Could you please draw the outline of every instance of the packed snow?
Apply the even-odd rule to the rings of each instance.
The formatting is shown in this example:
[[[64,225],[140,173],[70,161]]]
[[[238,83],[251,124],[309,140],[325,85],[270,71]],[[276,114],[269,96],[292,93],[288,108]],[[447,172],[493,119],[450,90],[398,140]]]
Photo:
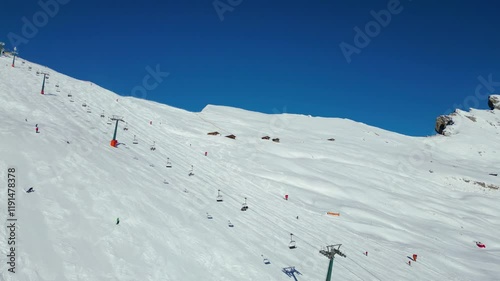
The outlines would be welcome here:
[[[222,106],[209,105],[200,112],[190,112],[150,101],[120,96],[91,82],[75,79],[18,57],[15,68],[11,66],[12,57],[0,57],[1,175],[4,188],[0,195],[0,217],[8,227],[7,168],[16,168],[15,207],[15,273],[10,272],[8,238],[12,231],[2,226],[0,280],[295,280],[325,280],[329,259],[319,252],[328,245],[341,244],[340,250],[346,257],[335,255],[332,280],[500,280],[499,205],[500,167],[500,110],[457,111],[449,136],[409,137],[346,119],[314,117],[290,114],[264,114]],[[117,147],[110,146],[116,122],[107,120],[114,115],[124,118],[118,124]],[[42,72],[49,73],[44,95],[40,94],[43,78]],[[297,272],[288,276],[283,270],[293,266]],[[291,238],[296,242],[296,249],[288,249]],[[248,211],[240,211],[246,197]],[[223,202],[216,202],[219,189]],[[36,191],[25,193],[30,186]],[[480,240],[486,247],[477,247]]]

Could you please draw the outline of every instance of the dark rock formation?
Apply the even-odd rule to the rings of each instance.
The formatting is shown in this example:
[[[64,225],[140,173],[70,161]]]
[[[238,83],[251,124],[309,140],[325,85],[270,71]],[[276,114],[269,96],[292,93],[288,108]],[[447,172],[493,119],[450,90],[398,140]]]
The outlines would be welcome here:
[[[440,134],[444,135],[444,131],[446,127],[446,126],[453,125],[454,123],[451,117],[447,115],[440,115],[436,120],[435,131],[439,134]]]
[[[490,95],[488,101],[488,105],[492,111],[494,109],[499,109],[500,111],[500,95]]]

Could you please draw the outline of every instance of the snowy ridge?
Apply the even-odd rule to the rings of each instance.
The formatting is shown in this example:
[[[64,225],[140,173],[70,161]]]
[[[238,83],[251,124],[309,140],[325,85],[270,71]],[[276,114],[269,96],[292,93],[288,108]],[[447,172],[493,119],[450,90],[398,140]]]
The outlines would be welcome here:
[[[292,114],[263,114],[227,107],[210,105],[200,112],[195,113],[148,101],[119,96],[88,81],[81,81],[20,59],[12,69],[9,58],[0,57],[0,111],[1,115],[0,173],[5,180],[7,167],[17,167],[18,185],[16,192],[17,223],[16,274],[10,273],[6,261],[0,264],[0,280],[290,280],[282,268],[295,266],[297,280],[325,280],[328,259],[319,253],[320,247],[342,243],[341,249],[348,257],[335,257],[333,272],[338,280],[499,280],[500,246],[498,236],[500,190],[478,186],[475,182],[500,186],[500,178],[489,174],[500,173],[499,150],[499,110],[456,112],[451,136],[409,137],[345,119],[312,117]],[[127,123],[120,123],[117,138],[121,144],[116,148],[109,146],[115,125],[107,125],[110,115],[122,115]],[[37,70],[50,72],[45,96],[40,94],[42,79]],[[2,191],[0,219],[7,220],[7,193]],[[7,239],[0,239],[3,258],[8,248]],[[291,232],[298,248],[288,249]],[[246,196],[249,208],[247,212],[239,211]],[[279,143],[260,139],[265,135],[280,139]],[[408,263],[411,254],[418,254],[417,262]],[[215,202],[219,188],[224,202]],[[486,249],[478,248],[474,241],[486,243]],[[36,189],[34,193],[23,193],[30,185]],[[0,233],[5,238],[9,233],[4,226]],[[329,216],[325,212],[338,212],[341,216]],[[166,168],[167,158],[172,162],[172,168]],[[217,130],[223,135],[206,135]],[[268,258],[271,263],[265,264],[262,257]],[[41,133],[34,133],[36,123]],[[237,139],[225,138],[233,133]],[[132,144],[135,134],[138,144]]]

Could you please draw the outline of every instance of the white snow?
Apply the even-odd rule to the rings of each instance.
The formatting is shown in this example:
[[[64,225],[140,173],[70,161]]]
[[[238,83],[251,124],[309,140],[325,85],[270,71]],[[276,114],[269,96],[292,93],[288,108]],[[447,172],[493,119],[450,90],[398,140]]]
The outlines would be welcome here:
[[[329,260],[319,253],[320,247],[342,243],[340,250],[348,257],[335,256],[332,280],[500,280],[499,190],[480,187],[476,182],[500,186],[500,178],[489,173],[500,173],[500,115],[498,110],[457,111],[451,136],[409,137],[345,119],[284,114],[268,115],[229,107],[208,105],[202,112],[194,113],[149,101],[119,96],[88,81],[81,81],[19,58],[14,69],[10,58],[0,57],[0,64],[0,173],[3,187],[0,196],[0,218],[7,226],[7,167],[16,167],[16,273],[8,272],[6,238],[1,239],[0,280],[294,280],[282,272],[283,268],[293,266],[301,273],[296,280],[325,280]],[[123,131],[124,123],[120,123],[117,138],[121,144],[116,149],[110,146],[114,125],[105,124],[112,114],[123,116],[130,130]],[[43,77],[35,75],[37,70],[51,73],[43,95],[39,94]],[[290,233],[294,233],[297,249],[289,250]],[[265,135],[280,139],[280,143],[260,139]],[[246,212],[239,211],[246,196],[249,208]],[[409,257],[416,253],[419,259],[408,266]],[[4,225],[0,232],[2,238],[10,233]],[[484,242],[486,249],[477,248],[474,241]],[[216,203],[218,188],[225,199]],[[325,215],[328,211],[339,212],[340,216]],[[220,136],[208,136],[211,131],[221,132]],[[168,157],[174,167],[165,168]],[[32,185],[35,193],[24,193]],[[134,134],[140,143],[131,144]],[[235,141],[223,136],[235,134]],[[268,258],[272,264],[264,264],[263,257]],[[81,106],[84,101],[92,112]],[[66,95],[72,92],[74,103]],[[188,176],[192,164],[194,176]],[[41,133],[34,133],[37,123]],[[464,116],[475,116],[475,122]],[[154,141],[156,150],[149,150]],[[228,227],[229,219],[235,227]]]

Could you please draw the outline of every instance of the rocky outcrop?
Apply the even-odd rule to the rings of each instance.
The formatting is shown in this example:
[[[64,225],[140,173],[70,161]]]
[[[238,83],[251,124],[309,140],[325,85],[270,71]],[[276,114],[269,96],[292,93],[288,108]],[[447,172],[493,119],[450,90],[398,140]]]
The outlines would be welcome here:
[[[435,131],[439,134],[445,135],[444,130],[445,130],[447,126],[455,124],[454,123],[451,117],[452,116],[444,115],[440,115],[436,120]]]
[[[458,118],[456,120],[457,114],[467,118],[474,122],[477,122],[477,117],[470,115],[466,115],[457,109],[455,112],[448,115],[442,115],[436,118],[435,130],[438,134],[445,135],[449,135],[454,134],[453,129],[449,130],[446,130],[447,126],[455,125],[455,121],[453,120],[454,116],[458,125],[460,123]],[[488,105],[491,110],[500,110],[500,95],[490,95],[488,99]],[[495,126],[494,124],[490,123],[490,125]]]
[[[500,95],[490,95],[488,101],[488,106],[489,106],[491,110],[496,109],[500,110]]]

